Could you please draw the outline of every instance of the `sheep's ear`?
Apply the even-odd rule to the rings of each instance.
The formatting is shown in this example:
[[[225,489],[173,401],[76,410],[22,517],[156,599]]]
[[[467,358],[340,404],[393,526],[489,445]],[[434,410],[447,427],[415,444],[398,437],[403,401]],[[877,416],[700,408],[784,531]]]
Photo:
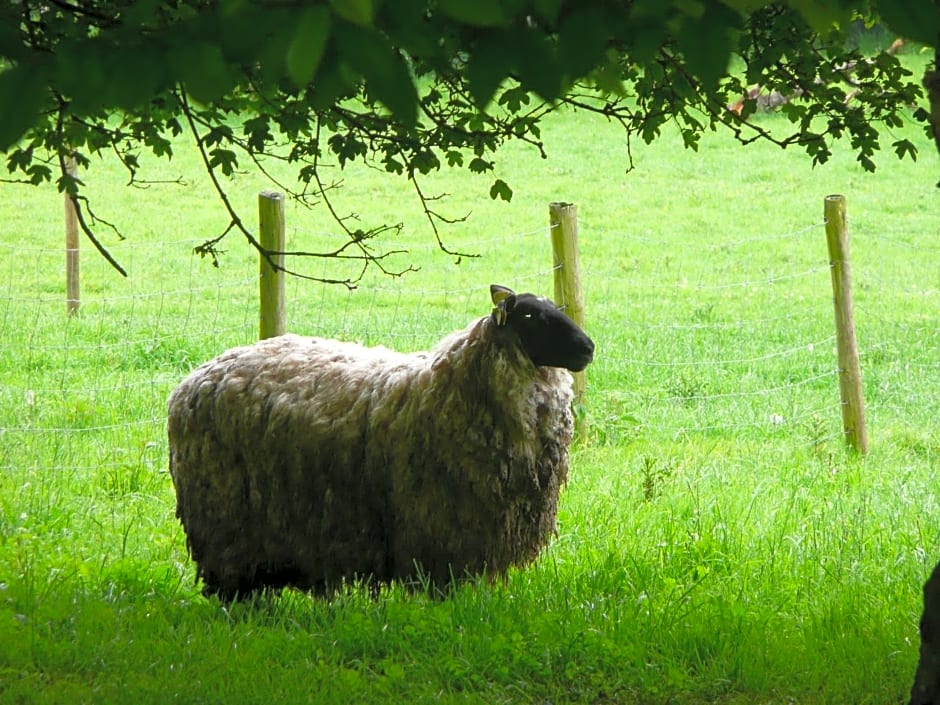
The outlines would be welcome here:
[[[505,325],[508,319],[508,315],[515,303],[515,292],[507,287],[494,284],[490,286],[491,298],[495,307],[492,313],[494,319],[497,325],[501,326]]]
[[[507,298],[515,295],[515,292],[507,287],[499,285],[493,284],[490,287],[491,298],[494,305],[499,305],[504,302]]]

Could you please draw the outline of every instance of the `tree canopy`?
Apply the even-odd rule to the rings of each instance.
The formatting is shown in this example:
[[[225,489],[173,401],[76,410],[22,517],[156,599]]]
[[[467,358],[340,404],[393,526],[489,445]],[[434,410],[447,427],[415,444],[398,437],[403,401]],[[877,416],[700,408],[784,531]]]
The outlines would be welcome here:
[[[83,232],[120,271],[98,238],[71,161],[87,167],[90,155],[111,152],[137,180],[141,152],[171,156],[177,136],[192,136],[229,218],[229,224],[197,250],[215,258],[219,239],[237,231],[268,256],[226,197],[225,177],[248,162],[265,172],[264,159],[280,159],[295,167],[297,183],[278,186],[303,203],[325,205],[347,237],[337,249],[308,255],[349,258],[384,268],[379,236],[393,225],[354,229],[333,206],[325,166],[367,161],[411,182],[440,245],[439,225],[446,221],[422,187],[422,177],[445,166],[491,173],[499,147],[510,140],[526,141],[545,154],[539,126],[544,115],[569,106],[591,111],[622,126],[626,140],[654,141],[669,122],[678,127],[688,148],[696,149],[703,132],[724,126],[743,143],[760,140],[801,147],[816,164],[829,159],[834,139],[847,138],[863,167],[872,171],[886,130],[910,119],[931,125],[921,83],[886,45],[866,57],[847,37],[850,26],[884,24],[895,36],[934,47],[938,44],[940,10],[934,0],[800,0],[771,4],[755,0],[263,0],[24,0],[0,4],[0,145],[11,181],[38,184],[52,180],[74,200]],[[755,87],[782,95],[792,130],[771,134],[754,116],[759,100]],[[935,123],[940,125],[940,84],[931,70],[925,78]],[[898,157],[917,157],[914,143],[898,138],[889,145]],[[494,178],[489,195],[510,200],[511,185]]]

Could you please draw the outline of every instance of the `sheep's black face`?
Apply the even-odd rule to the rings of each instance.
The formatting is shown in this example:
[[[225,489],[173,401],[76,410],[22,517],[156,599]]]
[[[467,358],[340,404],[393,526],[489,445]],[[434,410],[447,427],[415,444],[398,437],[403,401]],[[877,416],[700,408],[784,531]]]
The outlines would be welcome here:
[[[495,307],[492,315],[497,324],[513,330],[518,336],[525,351],[535,365],[565,368],[575,372],[583,370],[593,359],[594,343],[581,329],[550,300],[529,293],[517,294],[504,287],[493,285],[490,290]]]

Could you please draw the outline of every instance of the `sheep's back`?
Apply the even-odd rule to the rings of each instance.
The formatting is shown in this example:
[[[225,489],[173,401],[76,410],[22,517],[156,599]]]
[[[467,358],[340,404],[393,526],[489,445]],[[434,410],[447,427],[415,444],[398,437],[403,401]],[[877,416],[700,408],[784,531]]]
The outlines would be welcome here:
[[[386,482],[372,473],[364,459],[368,415],[379,370],[395,371],[420,363],[420,358],[380,348],[365,348],[349,343],[287,335],[228,351],[194,371],[174,392],[169,402],[170,469],[177,492],[177,512],[185,528],[190,549],[204,580],[228,591],[249,588],[254,573],[267,582],[278,582],[266,573],[279,570],[285,582],[296,582],[315,589],[359,573],[383,577],[386,571],[386,504],[375,490]]]

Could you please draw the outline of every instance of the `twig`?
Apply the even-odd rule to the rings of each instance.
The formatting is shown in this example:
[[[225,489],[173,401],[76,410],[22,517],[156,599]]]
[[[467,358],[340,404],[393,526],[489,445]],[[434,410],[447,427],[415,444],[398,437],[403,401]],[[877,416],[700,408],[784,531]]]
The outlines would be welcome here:
[[[443,242],[436,224],[435,219],[440,220],[445,223],[451,223],[464,222],[469,218],[470,214],[453,219],[449,219],[430,209],[428,203],[433,200],[437,200],[441,196],[435,197],[427,197],[423,192],[414,174],[411,174],[410,180],[421,203],[426,218],[435,236],[439,249],[449,255],[461,258],[465,257],[472,258],[479,258],[481,254],[464,253],[447,248]]]
[[[364,266],[356,278],[336,279],[307,275],[285,267],[277,263],[274,258],[279,253],[264,248],[251,232],[247,229],[231,204],[227,194],[219,182],[199,131],[183,87],[178,87],[177,92],[177,99],[186,118],[201,158],[213,185],[230,218],[230,224],[222,235],[205,244],[204,252],[211,254],[215,252],[214,245],[236,228],[275,271],[281,271],[298,278],[330,284],[341,284],[351,289],[355,288],[356,282],[360,280],[370,262],[376,258],[367,252],[365,257],[345,255],[341,254],[347,245],[329,253],[319,253],[303,252],[304,257],[329,257],[364,260]]]
[[[129,276],[127,272],[116,260],[97,238],[86,222],[82,207],[82,203],[88,204],[87,198],[79,198],[78,191],[78,180],[70,174],[67,166],[63,133],[64,114],[67,108],[67,102],[59,96],[59,101],[56,125],[56,133],[59,140],[56,152],[60,170],[62,190],[70,201],[74,211],[79,227],[95,248],[115,270],[125,277]],[[89,208],[89,213],[95,221],[105,223],[117,232],[116,228],[112,224],[96,218]]]

